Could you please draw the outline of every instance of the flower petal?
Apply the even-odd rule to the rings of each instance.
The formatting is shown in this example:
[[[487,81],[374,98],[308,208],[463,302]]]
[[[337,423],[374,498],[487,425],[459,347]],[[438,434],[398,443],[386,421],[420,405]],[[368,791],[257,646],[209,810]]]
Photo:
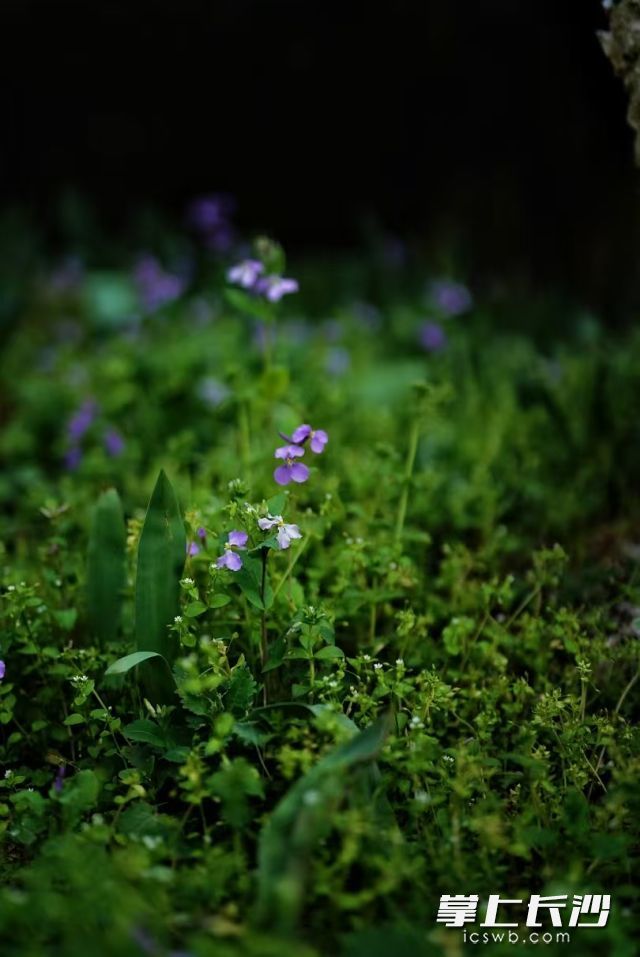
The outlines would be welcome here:
[[[283,528],[287,536],[292,540],[297,539],[301,539],[302,535],[299,528],[296,524],[284,524]]]
[[[289,469],[291,478],[294,482],[299,483],[305,482],[309,477],[309,470],[307,466],[302,463],[295,462]]]
[[[288,485],[292,478],[291,471],[291,467],[285,465],[277,468],[273,474],[275,481],[280,485]]]
[[[231,551],[227,551],[227,568],[233,571],[237,571],[241,569],[243,564],[242,559],[240,555]]]
[[[311,426],[307,424],[303,424],[296,428],[296,429],[292,434],[291,438],[294,443],[302,442],[307,439],[311,432]]]
[[[233,546],[240,548],[245,548],[248,539],[248,535],[245,531],[232,530],[228,536],[228,543]]]
[[[279,524],[282,520],[281,516],[269,516],[268,517],[259,519],[258,524],[259,528],[264,531],[270,529]]]
[[[323,430],[315,430],[311,438],[310,447],[314,453],[319,454],[323,452],[324,448],[328,441],[328,434]]]

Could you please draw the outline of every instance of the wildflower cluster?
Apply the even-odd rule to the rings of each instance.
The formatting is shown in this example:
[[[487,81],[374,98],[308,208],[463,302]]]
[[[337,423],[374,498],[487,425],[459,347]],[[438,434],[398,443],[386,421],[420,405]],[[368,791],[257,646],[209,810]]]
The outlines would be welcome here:
[[[291,482],[302,483],[309,479],[309,468],[303,463],[296,460],[304,455],[307,440],[312,453],[321,454],[324,450],[329,438],[327,433],[321,429],[313,429],[309,424],[302,424],[292,433],[291,437],[281,434],[288,444],[276,449],[274,455],[276,459],[283,460],[284,464],[274,470],[274,479],[280,485],[287,485]]]

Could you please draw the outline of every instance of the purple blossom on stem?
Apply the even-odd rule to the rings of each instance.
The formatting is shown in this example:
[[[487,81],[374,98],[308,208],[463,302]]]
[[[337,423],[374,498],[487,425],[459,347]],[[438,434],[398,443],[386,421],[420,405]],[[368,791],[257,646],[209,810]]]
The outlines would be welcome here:
[[[199,526],[196,531],[196,536],[202,540],[206,539],[206,530],[203,526]]]
[[[473,304],[471,293],[463,284],[448,280],[439,280],[432,283],[430,289],[430,298],[437,309],[447,317],[457,316],[469,310]]]
[[[98,410],[98,406],[94,399],[89,398],[85,400],[77,411],[73,415],[70,419],[67,425],[67,435],[72,442],[78,442],[84,435],[93,423]]]
[[[438,352],[445,348],[447,344],[447,336],[440,324],[433,322],[425,322],[420,329],[420,342],[424,349],[430,352]]]
[[[296,461],[296,459],[304,455],[304,449],[297,445],[292,444],[277,448],[274,454],[275,458],[284,460],[285,464],[276,468],[273,474],[276,482],[281,485],[287,485],[292,481],[298,483],[304,483],[309,477],[309,470],[307,466],[302,463]]]
[[[104,444],[105,450],[110,457],[118,457],[123,453],[125,446],[125,441],[121,434],[114,428],[109,428],[104,435]]]
[[[265,518],[258,519],[258,526],[264,531],[278,527],[277,538],[280,549],[287,549],[293,540],[301,539],[302,535],[297,524],[286,524],[281,515],[275,516],[269,515]]]
[[[186,549],[188,557],[194,557],[200,553],[200,546],[196,542],[192,541],[193,542],[187,543]]]
[[[280,301],[284,295],[298,292],[299,288],[298,280],[274,275],[264,277],[260,277],[256,282],[253,288],[258,292],[266,297],[269,301],[274,303]]]
[[[248,534],[243,531],[233,530],[228,535],[227,541],[224,546],[225,550],[222,556],[219,557],[216,563],[216,568],[227,568],[233,571],[238,571],[242,568],[243,562],[241,556],[232,550],[236,548],[244,551],[248,538]]]
[[[4,679],[6,671],[6,666],[4,661],[0,659],[0,680]]]
[[[328,434],[322,429],[314,430],[309,424],[304,424],[296,428],[292,434],[291,439],[294,444],[298,445],[310,438],[310,446],[312,451],[317,454],[322,453],[329,439]]]
[[[229,282],[247,289],[253,289],[258,279],[264,272],[264,264],[258,260],[246,259],[237,264],[229,269],[227,273],[227,278]]]

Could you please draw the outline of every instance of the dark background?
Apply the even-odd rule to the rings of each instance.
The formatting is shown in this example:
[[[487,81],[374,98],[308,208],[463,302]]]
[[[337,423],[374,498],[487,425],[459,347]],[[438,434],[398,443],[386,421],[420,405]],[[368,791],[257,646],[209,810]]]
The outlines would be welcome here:
[[[237,196],[240,227],[267,229],[295,252],[358,246],[371,223],[395,235],[417,237],[425,252],[447,246],[472,276],[510,279],[560,291],[606,314],[640,303],[635,275],[638,244],[638,177],[632,163],[632,138],[625,122],[626,98],[598,44],[595,32],[607,24],[598,0],[396,0],[380,6],[346,0],[7,0],[0,4],[0,197],[4,208],[19,205],[56,239],[60,195],[71,187],[90,197],[105,233],[124,236],[137,208],[151,203],[179,221],[187,201],[198,193],[223,190]]]

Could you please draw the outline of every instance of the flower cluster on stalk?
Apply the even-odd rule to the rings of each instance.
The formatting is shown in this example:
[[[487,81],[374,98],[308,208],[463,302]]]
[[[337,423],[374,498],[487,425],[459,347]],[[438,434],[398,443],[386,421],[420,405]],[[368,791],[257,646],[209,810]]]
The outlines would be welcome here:
[[[307,465],[297,460],[304,456],[307,441],[312,452],[316,454],[322,454],[329,439],[327,432],[321,429],[313,429],[309,424],[304,424],[297,427],[290,437],[280,433],[288,444],[277,448],[274,454],[275,458],[283,461],[282,465],[278,466],[273,473],[275,481],[280,485],[287,485],[291,482],[302,483],[309,479],[309,470]]]

